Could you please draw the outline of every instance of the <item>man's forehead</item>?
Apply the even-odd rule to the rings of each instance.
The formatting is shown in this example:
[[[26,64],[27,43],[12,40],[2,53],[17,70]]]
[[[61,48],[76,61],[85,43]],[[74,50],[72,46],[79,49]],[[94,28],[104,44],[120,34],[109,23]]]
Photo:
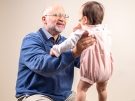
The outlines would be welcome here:
[[[56,12],[63,12],[61,13],[65,12],[63,8],[61,7],[54,7],[53,9],[52,7],[52,12],[58,13]]]
[[[45,9],[44,14],[44,15],[50,13],[64,13],[65,12],[63,6],[61,5],[56,5],[49,7]]]

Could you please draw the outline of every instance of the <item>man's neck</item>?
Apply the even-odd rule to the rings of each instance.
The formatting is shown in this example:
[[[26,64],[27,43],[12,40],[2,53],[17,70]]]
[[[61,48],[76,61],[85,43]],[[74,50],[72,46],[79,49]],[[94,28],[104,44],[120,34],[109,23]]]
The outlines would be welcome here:
[[[59,35],[54,35],[53,37],[55,41],[56,41]]]
[[[53,37],[55,41],[56,41],[59,35],[59,33],[55,32],[49,32]]]

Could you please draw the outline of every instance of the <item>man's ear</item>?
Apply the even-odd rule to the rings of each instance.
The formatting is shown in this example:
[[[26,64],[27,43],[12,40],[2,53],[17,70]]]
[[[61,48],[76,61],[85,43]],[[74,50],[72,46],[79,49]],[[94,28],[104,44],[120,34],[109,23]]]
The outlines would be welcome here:
[[[42,16],[42,21],[45,25],[46,21],[46,17],[44,16]]]
[[[82,19],[82,23],[85,24],[83,25],[88,24],[88,20],[86,16],[83,16]]]

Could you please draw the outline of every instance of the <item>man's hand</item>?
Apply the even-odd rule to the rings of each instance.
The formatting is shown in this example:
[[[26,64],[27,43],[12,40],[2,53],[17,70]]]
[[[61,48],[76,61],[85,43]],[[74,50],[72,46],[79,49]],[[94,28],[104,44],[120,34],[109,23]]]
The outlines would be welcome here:
[[[73,55],[76,57],[80,56],[83,50],[92,45],[96,42],[96,39],[92,36],[88,36],[89,33],[87,32],[88,31],[84,32],[82,36],[78,41],[76,47],[72,49]]]

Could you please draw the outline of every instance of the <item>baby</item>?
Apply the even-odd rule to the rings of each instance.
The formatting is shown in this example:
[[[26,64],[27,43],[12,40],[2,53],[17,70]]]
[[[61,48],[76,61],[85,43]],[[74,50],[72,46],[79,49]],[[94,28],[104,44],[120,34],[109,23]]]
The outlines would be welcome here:
[[[111,37],[108,30],[105,26],[102,25],[102,21],[104,16],[104,11],[103,6],[99,3],[95,1],[89,1],[82,5],[81,10],[81,19],[79,20],[80,22],[81,27],[72,33],[70,37],[59,45],[54,45],[51,50],[50,53],[52,55],[56,55],[54,56],[58,57],[64,52],[69,49],[71,49],[75,46],[77,42],[81,37],[84,32],[87,31],[88,33],[96,38],[96,42],[94,45],[90,46],[83,51],[80,58],[80,78],[81,76],[79,83],[77,87],[77,92],[76,101],[85,101],[86,99],[86,93],[89,87],[90,88],[95,82],[96,84],[97,90],[99,98],[99,101],[106,101],[107,99],[107,90],[106,92],[107,83],[112,74],[113,68],[113,64],[111,52]]]

